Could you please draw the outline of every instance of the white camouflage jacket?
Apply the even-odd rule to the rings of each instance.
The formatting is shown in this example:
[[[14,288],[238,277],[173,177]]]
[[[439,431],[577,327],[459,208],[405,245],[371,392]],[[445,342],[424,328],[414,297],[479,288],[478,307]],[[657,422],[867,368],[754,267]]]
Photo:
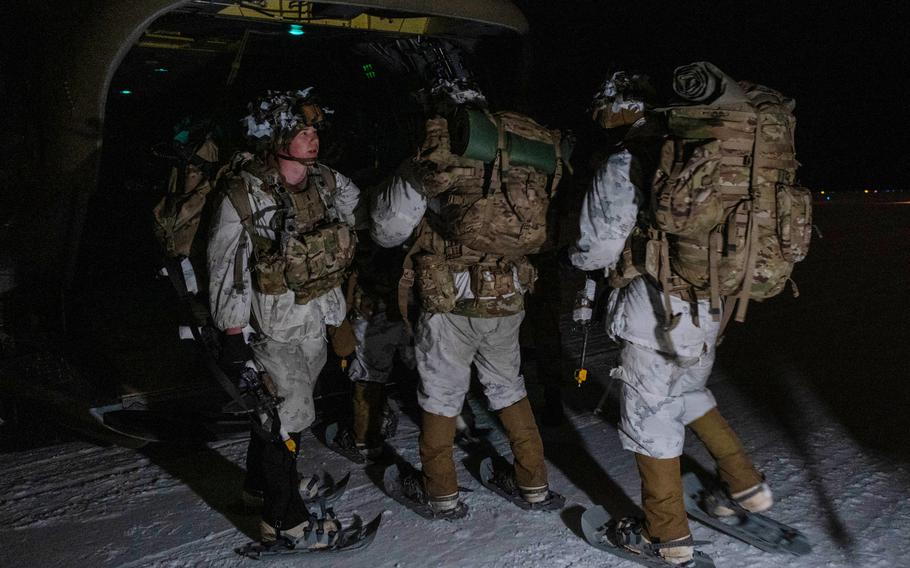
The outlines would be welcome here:
[[[346,303],[341,289],[337,287],[305,304],[296,304],[294,293],[290,291],[280,295],[270,295],[259,293],[253,288],[251,274],[247,265],[249,258],[242,258],[244,285],[242,294],[234,289],[234,267],[237,248],[242,241],[246,242],[246,250],[252,250],[252,244],[241,223],[239,215],[228,198],[224,198],[213,216],[208,244],[209,298],[215,325],[222,330],[252,324],[256,331],[277,342],[295,342],[325,335],[324,325],[338,326],[346,315]],[[276,203],[271,194],[262,190],[262,180],[244,170],[241,174],[248,187],[252,212],[265,211],[254,227],[257,234],[275,240],[275,233],[270,227]],[[354,211],[359,201],[360,190],[349,178],[333,170],[336,182],[335,207],[343,222],[355,227]]]
[[[569,253],[572,264],[583,271],[602,270],[608,273],[619,260],[628,238],[636,224],[639,208],[644,196],[638,186],[643,185],[637,162],[627,149],[610,156],[595,174],[590,188],[583,201],[580,219],[580,237]],[[608,303],[607,331],[612,339],[618,338],[671,355],[686,358],[697,357],[715,345],[719,326],[708,314],[709,300],[698,301],[696,313],[697,323],[693,318],[693,305],[671,295],[673,312],[682,314],[679,324],[667,333],[663,329],[663,304],[659,288],[645,277],[638,277],[625,288],[613,290]]]

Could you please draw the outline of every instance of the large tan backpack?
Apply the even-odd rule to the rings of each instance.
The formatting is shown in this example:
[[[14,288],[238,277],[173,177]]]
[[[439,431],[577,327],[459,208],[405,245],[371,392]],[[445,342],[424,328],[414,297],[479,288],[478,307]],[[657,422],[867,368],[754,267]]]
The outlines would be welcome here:
[[[208,195],[217,184],[218,178],[223,170],[219,171],[212,180],[200,178],[199,169],[195,170],[194,179],[202,179],[196,184],[184,181],[190,171],[189,164],[182,164],[172,167],[166,195],[157,203],[153,210],[154,222],[154,234],[167,258],[189,257],[195,239]],[[213,164],[218,162],[218,146],[208,137],[195,152],[194,158]],[[184,168],[184,175],[180,175],[178,168]]]
[[[812,215],[810,192],[797,184],[794,139],[794,102],[778,92],[759,85],[739,83],[745,97],[714,104],[670,107],[659,111],[665,121],[666,133],[651,190],[650,226],[646,230],[645,271],[662,285],[669,326],[673,326],[669,295],[710,299],[712,316],[721,320],[721,297],[728,297],[723,315],[724,325],[735,312],[736,321],[744,321],[748,300],[763,300],[779,294],[790,279],[794,264],[806,258],[811,235]]]
[[[442,207],[432,226],[447,240],[479,252],[503,256],[516,257],[537,252],[547,239],[547,209],[562,175],[559,131],[545,128],[527,116],[509,111],[484,115],[494,127],[490,149],[493,157],[487,162],[450,153],[449,125],[443,117],[427,121],[427,135],[423,147],[432,150],[425,158],[437,166],[424,177],[424,189],[430,197],[441,194]],[[536,156],[530,152],[519,154],[526,145],[543,145],[552,152],[552,163],[541,164],[522,163],[519,155]]]

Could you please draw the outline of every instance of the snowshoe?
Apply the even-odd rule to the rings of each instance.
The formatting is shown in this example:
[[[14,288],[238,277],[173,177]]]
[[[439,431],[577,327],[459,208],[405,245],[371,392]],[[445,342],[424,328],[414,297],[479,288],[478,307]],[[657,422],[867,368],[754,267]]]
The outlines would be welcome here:
[[[423,482],[420,472],[412,467],[405,467],[403,471],[397,467],[391,466],[386,469],[383,481],[386,494],[395,500],[427,520],[443,520],[452,521],[463,518],[467,515],[468,506],[459,500],[454,508],[442,511],[438,511],[432,507],[423,486]]]
[[[367,448],[361,444],[357,444],[354,438],[353,432],[348,428],[341,428],[338,423],[330,423],[325,430],[325,444],[332,450],[346,458],[354,463],[361,465],[367,463],[367,461],[377,461],[384,455],[385,451],[383,446],[376,448]]]
[[[673,564],[659,555],[660,545],[648,543],[641,535],[636,521],[623,520],[619,521],[612,519],[607,511],[602,506],[596,506],[586,510],[583,514],[581,520],[582,531],[585,539],[590,545],[619,557],[653,568],[714,568],[715,564],[710,556],[695,549],[692,559],[682,564]],[[693,547],[705,543],[692,540]]]
[[[367,547],[374,539],[382,519],[381,513],[375,517],[369,524],[363,525],[360,517],[355,515],[352,523],[349,527],[338,530],[324,530],[328,521],[338,522],[333,517],[317,520],[311,517],[311,526],[316,529],[305,529],[298,539],[281,533],[276,540],[264,542],[252,542],[234,550],[240,555],[254,559],[260,559],[264,557],[304,553],[330,553],[352,551]]]
[[[515,481],[514,470],[511,464],[495,469],[492,458],[487,457],[480,465],[480,480],[484,486],[523,509],[534,511],[553,511],[562,509],[565,504],[565,498],[559,494],[548,490],[545,498],[541,501],[532,503],[525,499]]]
[[[690,517],[712,528],[741,540],[766,552],[779,553],[787,553],[799,556],[812,552],[812,546],[807,537],[799,530],[774,520],[762,514],[749,512],[727,496],[720,487],[706,488],[695,474],[690,472],[683,476],[684,495],[686,510]],[[733,515],[721,517],[715,516],[709,512],[718,509],[718,504],[735,512]]]

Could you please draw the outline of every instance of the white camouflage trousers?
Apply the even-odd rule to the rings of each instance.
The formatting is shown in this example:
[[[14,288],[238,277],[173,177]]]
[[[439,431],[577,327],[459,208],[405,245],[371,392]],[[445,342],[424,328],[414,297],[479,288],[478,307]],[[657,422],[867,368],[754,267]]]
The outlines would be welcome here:
[[[369,381],[383,384],[387,383],[394,364],[394,357],[397,352],[404,364],[413,370],[415,365],[414,350],[405,323],[400,320],[388,320],[385,311],[380,311],[368,318],[358,317],[351,322],[354,335],[357,341],[354,357],[349,373],[349,378],[353,381]]]
[[[623,340],[621,354],[621,366],[613,371],[612,375],[622,381],[621,419],[619,436],[625,449],[659,459],[675,458],[682,454],[686,425],[702,416],[717,405],[706,385],[714,363],[715,349],[708,349],[700,357],[682,357],[669,355]]]
[[[430,413],[447,417],[459,416],[470,384],[472,362],[477,366],[479,378],[492,410],[498,410],[514,404],[527,396],[523,377],[520,372],[519,328],[524,317],[524,312],[508,316],[487,318],[478,318],[447,314],[423,314],[417,327],[415,353],[420,379],[418,402],[422,409]]]
[[[315,421],[315,408],[313,398],[314,386],[327,358],[327,343],[324,337],[317,336],[290,343],[279,342],[265,338],[251,344],[255,359],[269,375],[276,389],[276,395],[284,399],[279,408],[279,416],[282,426],[289,432],[299,432],[309,427]]]

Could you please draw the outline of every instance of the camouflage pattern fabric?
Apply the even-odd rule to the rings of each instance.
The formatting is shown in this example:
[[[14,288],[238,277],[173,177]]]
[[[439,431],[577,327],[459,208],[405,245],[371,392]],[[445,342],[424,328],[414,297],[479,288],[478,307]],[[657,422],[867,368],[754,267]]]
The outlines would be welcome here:
[[[197,233],[207,196],[213,190],[211,185],[207,180],[178,195],[171,194],[163,198],[153,209],[155,224],[154,230],[156,238],[168,257],[190,256],[193,242]],[[177,172],[175,167],[171,174],[171,187],[176,184]]]
[[[461,412],[465,397],[469,390],[472,362],[477,366],[478,376],[492,410],[500,410],[526,397],[524,379],[520,372],[520,350],[517,335],[525,313],[494,318],[474,318],[451,314],[422,314],[415,336],[415,352],[420,378],[418,401],[422,409],[430,413],[447,417],[455,417]]]
[[[313,396],[314,386],[327,357],[327,342],[322,334],[320,325],[309,337],[290,343],[277,342],[267,338],[251,343],[255,360],[269,376],[274,387],[276,396],[284,399],[279,408],[279,417],[282,425],[288,432],[300,432],[312,425],[316,417]]]
[[[700,297],[736,296],[741,300],[770,298],[781,292],[790,278],[794,263],[806,257],[811,233],[811,198],[809,192],[795,183],[798,163],[795,159],[793,101],[764,86],[735,82],[709,63],[701,62],[676,69],[676,92],[701,104],[663,109],[668,131],[652,186],[652,224],[657,229],[668,234],[669,250],[662,253],[660,247],[649,247],[651,254],[668,255],[673,275],[683,280],[672,285],[674,289],[688,288]],[[647,272],[657,279],[661,259],[646,260]],[[736,316],[740,322],[745,316],[745,302]]]
[[[595,172],[591,185],[583,200],[579,221],[580,235],[570,253],[570,259],[574,267],[584,271],[601,270],[609,271],[616,266],[625,248],[627,239],[636,226],[641,198],[638,188],[642,186],[634,182],[633,156],[627,149],[611,155]]]
[[[305,340],[313,335],[311,326],[339,325],[347,312],[345,297],[337,286],[303,304],[297,303],[295,293],[289,290],[279,294],[269,294],[252,285],[252,273],[249,269],[250,255],[253,245],[251,236],[245,231],[237,210],[228,199],[224,199],[213,216],[208,246],[209,284],[209,300],[215,325],[220,329],[243,327],[253,321],[257,331],[273,340],[285,343]],[[276,205],[275,197],[261,178],[247,171],[242,171],[240,180],[246,188],[245,196],[252,212],[258,214],[252,229],[258,241],[274,241],[277,237],[270,226]],[[335,207],[343,222],[350,227],[355,225],[354,210],[359,200],[360,190],[348,178],[337,172],[332,172],[335,179]],[[247,254],[239,256],[240,270],[235,270],[238,247],[244,247]],[[243,280],[240,286],[235,286],[234,278],[238,273]]]
[[[556,190],[561,174],[561,165],[557,163],[553,178],[530,166],[509,165],[506,157],[496,159],[485,172],[483,162],[464,158],[451,153],[448,124],[444,117],[427,120],[421,152],[406,168],[413,184],[429,198],[439,196],[442,204],[434,229],[446,239],[484,253],[518,256],[537,252],[546,239],[546,218],[551,194]],[[545,129],[527,117],[514,113],[497,113],[497,117],[506,132],[513,132],[527,139],[553,141],[554,132]],[[485,174],[490,179],[485,190]]]
[[[410,334],[402,320],[390,320],[385,311],[381,310],[368,317],[357,317],[352,320],[353,333],[357,341],[354,360],[351,365],[348,375],[352,381],[369,381],[383,384],[387,383],[394,364],[394,358],[397,353],[404,364],[413,369],[416,365],[415,357]]]
[[[706,386],[713,364],[715,352],[712,348],[696,357],[681,357],[660,352],[624,340],[621,353],[621,365],[610,374],[622,381],[621,416],[619,435],[624,449],[658,459],[676,458],[682,454],[686,425],[700,417],[716,406],[715,399]]]
[[[356,243],[356,235],[350,227],[343,223],[333,223],[287,239],[284,252],[285,266],[284,275],[288,288],[294,292],[297,303],[304,304],[325,292],[341,284],[345,276],[345,271],[353,259]]]
[[[674,296],[670,297],[672,312],[679,315],[677,326],[667,331],[662,324],[665,320],[664,305],[660,289],[646,277],[637,277],[626,287],[612,291],[608,301],[607,314],[607,333],[611,338],[630,341],[653,350],[683,358],[696,357],[716,344],[720,326],[719,322],[714,321],[709,312],[709,301],[704,299],[691,303]]]

